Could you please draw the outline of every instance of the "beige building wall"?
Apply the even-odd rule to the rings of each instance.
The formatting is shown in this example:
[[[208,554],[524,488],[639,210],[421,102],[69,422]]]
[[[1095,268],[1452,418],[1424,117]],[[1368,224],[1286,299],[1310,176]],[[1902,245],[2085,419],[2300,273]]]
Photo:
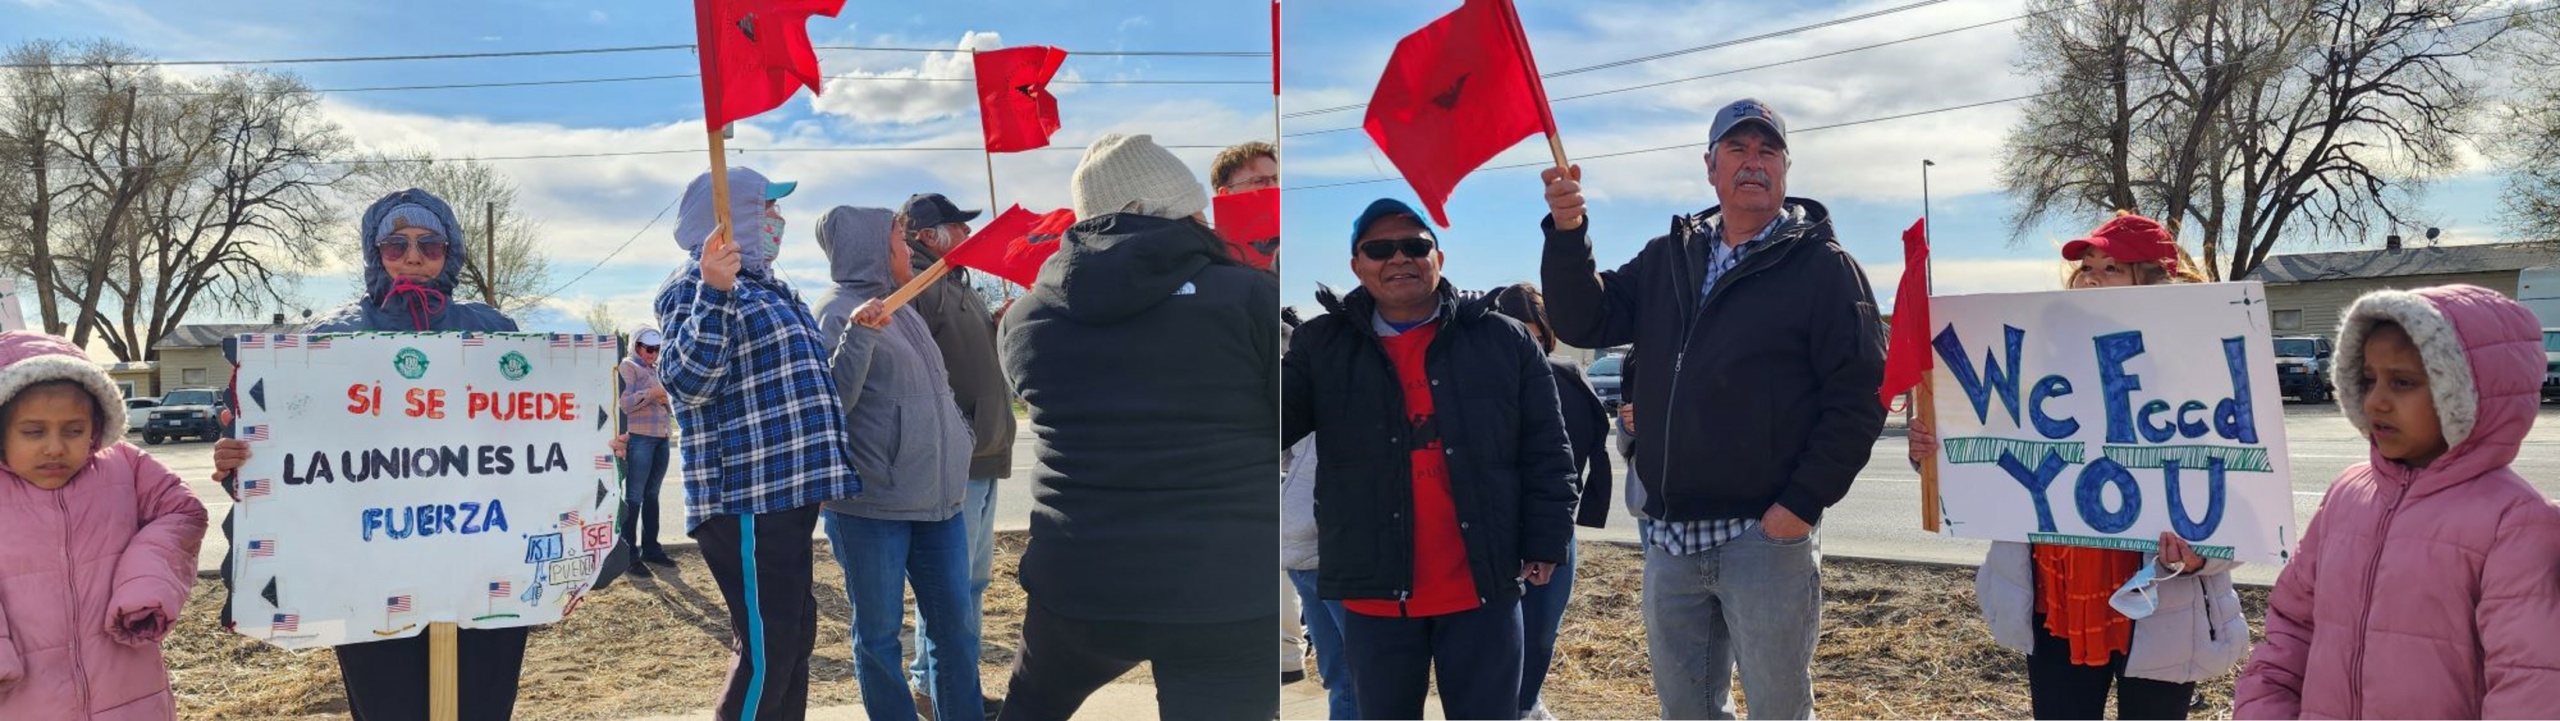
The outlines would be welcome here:
[[[191,388],[223,388],[229,381],[229,364],[223,357],[220,347],[203,348],[164,348],[159,351],[160,392],[164,394],[169,391]]]
[[[2467,284],[2485,287],[2511,297],[2518,292],[2519,276],[2517,271],[2330,280],[2299,283],[2270,283],[2265,287],[2275,335],[2333,335],[2340,319],[2355,300],[2368,292],[2384,289],[2411,289],[2450,284]]]

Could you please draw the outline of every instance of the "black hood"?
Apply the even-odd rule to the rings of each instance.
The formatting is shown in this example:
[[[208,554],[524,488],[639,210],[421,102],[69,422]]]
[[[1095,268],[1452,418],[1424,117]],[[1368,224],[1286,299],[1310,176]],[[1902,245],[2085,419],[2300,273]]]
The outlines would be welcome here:
[[[1187,290],[1188,284],[1205,268],[1214,265],[1236,265],[1223,242],[1209,227],[1188,219],[1167,219],[1129,213],[1115,213],[1081,221],[1068,231],[1058,252],[1047,261],[1031,291],[1079,322],[1109,323],[1133,316]]]

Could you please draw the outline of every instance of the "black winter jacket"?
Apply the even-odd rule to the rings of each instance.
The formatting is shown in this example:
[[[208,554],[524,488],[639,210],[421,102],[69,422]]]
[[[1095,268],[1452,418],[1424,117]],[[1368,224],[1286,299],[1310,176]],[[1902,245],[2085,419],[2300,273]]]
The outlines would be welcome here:
[[[1626,398],[1637,405],[1639,432],[1630,465],[1646,488],[1646,516],[1676,522],[1726,518],[1759,518],[1771,505],[1783,505],[1807,523],[1818,523],[1824,510],[1845,496],[1881,431],[1885,412],[1876,395],[1882,377],[1884,338],[1871,290],[1860,266],[1837,244],[1826,208],[1811,200],[1788,198],[1789,225],[1744,259],[1701,298],[1709,243],[1722,242],[1709,222],[1720,209],[1674,219],[1669,233],[1653,240],[1616,271],[1596,272],[1587,235],[1592,225],[1560,232],[1548,217],[1542,275],[1549,315],[1559,339],[1582,348],[1634,344],[1630,361],[1646,368],[1646,383],[1628,387]]]
[[[1519,594],[1523,561],[1563,562],[1573,536],[1574,470],[1551,368],[1524,326],[1495,312],[1479,297],[1462,298],[1443,282],[1437,332],[1424,357],[1433,388],[1434,429],[1448,456],[1451,492],[1474,581],[1486,605],[1514,602]],[[1319,596],[1326,599],[1403,599],[1411,594],[1414,538],[1411,451],[1419,439],[1406,415],[1397,374],[1372,324],[1376,305],[1365,289],[1337,299],[1328,289],[1317,296],[1329,314],[1307,321],[1296,331],[1282,365],[1282,446],[1293,445],[1311,432],[1318,437],[1316,511],[1319,539]]]

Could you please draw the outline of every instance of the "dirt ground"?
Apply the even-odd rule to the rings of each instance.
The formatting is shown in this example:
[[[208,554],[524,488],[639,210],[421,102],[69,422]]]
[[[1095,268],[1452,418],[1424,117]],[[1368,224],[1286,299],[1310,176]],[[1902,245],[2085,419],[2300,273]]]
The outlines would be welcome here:
[[[559,624],[534,630],[530,638],[515,717],[528,721],[617,718],[702,711],[714,704],[732,658],[725,606],[699,555],[687,549],[671,553],[680,564],[672,574],[657,566],[655,580],[626,578],[587,598],[575,615]],[[183,719],[344,719],[347,712],[333,654],[326,651],[291,654],[240,636],[216,631],[219,582],[201,582],[165,652]],[[849,658],[851,609],[842,587],[842,574],[822,540],[812,545],[820,620],[811,676],[811,706],[858,704],[859,690]],[[1021,533],[997,536],[997,556],[985,606],[981,675],[989,693],[1000,697],[1019,642],[1023,597],[1014,570],[1025,540]],[[1147,670],[1143,665],[1123,681],[1145,681]],[[907,630],[907,648],[914,650],[911,624]]]
[[[1816,662],[1817,710],[1826,718],[2025,718],[2028,714],[2024,656],[1994,646],[1976,611],[1969,570],[1832,559],[1826,561],[1824,628]],[[698,555],[680,551],[678,570],[650,579],[627,579],[590,598],[574,617],[532,634],[517,711],[520,719],[603,719],[697,711],[712,705],[730,662],[724,606]],[[1626,546],[1585,543],[1575,590],[1546,687],[1546,703],[1560,718],[1647,719],[1657,714],[1640,620],[1640,553]],[[183,719],[344,719],[346,711],[332,654],[283,652],[239,636],[213,631],[219,585],[208,580],[199,587],[166,651]],[[812,675],[813,706],[854,704],[860,695],[849,661],[848,608],[836,565],[821,543],[813,545],[821,619]],[[999,696],[1019,640],[1023,601],[1014,571],[1025,537],[1000,533],[995,575],[988,592],[981,673],[990,693]],[[2203,685],[2204,705],[2192,710],[2193,719],[2228,718],[2230,678]],[[2263,617],[2264,592],[2243,590],[2244,609],[2252,620]],[[1145,680],[1145,667],[1123,681]]]

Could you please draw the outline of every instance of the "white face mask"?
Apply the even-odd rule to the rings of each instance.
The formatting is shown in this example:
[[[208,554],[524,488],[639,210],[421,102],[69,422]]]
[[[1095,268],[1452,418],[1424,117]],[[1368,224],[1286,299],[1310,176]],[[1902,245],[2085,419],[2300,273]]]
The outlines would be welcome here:
[[[2109,599],[2110,606],[2130,619],[2141,620],[2155,613],[2158,608],[2157,583],[2183,575],[2183,570],[2164,577],[2157,576],[2157,563],[2144,563],[2137,573]]]

